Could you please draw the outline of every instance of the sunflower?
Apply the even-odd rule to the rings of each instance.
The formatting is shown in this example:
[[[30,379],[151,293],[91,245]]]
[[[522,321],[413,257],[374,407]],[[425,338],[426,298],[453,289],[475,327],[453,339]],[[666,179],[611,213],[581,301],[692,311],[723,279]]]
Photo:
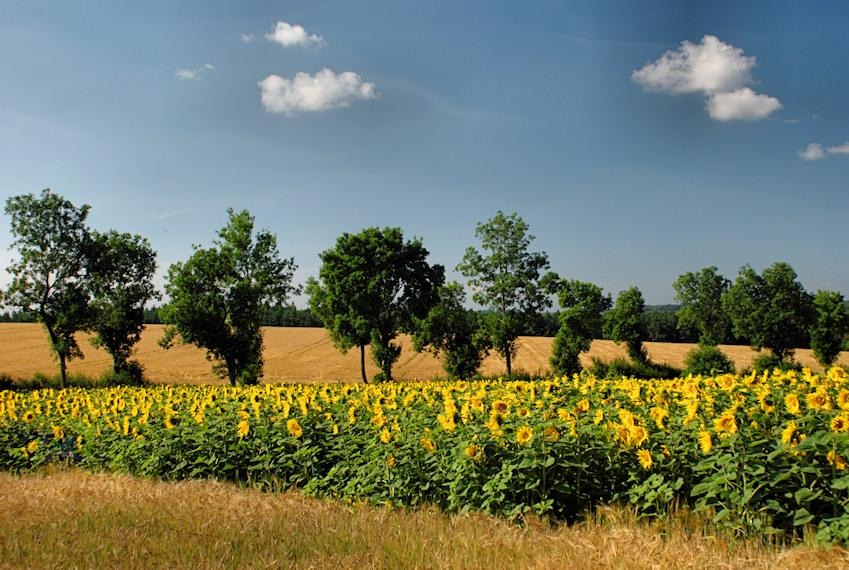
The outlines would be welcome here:
[[[552,426],[550,426],[545,428],[543,435],[547,441],[554,442],[558,441],[560,437],[559,431]]]
[[[832,451],[827,454],[827,458],[830,464],[834,465],[837,470],[845,470],[847,466],[846,462],[841,456],[837,455],[835,451]]]
[[[532,430],[529,426],[525,425],[517,429],[516,437],[516,441],[520,444],[524,444],[529,442],[533,439],[533,434]]]
[[[795,415],[801,415],[800,403],[798,397],[794,394],[786,394],[784,399],[786,408],[788,412]]]
[[[302,428],[296,419],[292,418],[287,421],[287,429],[292,436],[299,438],[302,436],[303,432]]]
[[[582,399],[584,400],[579,401],[576,406],[576,410],[581,413],[584,413],[588,411],[590,407],[590,402],[586,399]]]
[[[849,390],[843,389],[837,394],[837,403],[840,408],[845,410],[849,409]]]
[[[38,440],[32,440],[34,441],[30,441],[26,447],[27,452],[30,453],[34,453],[38,448]]]
[[[720,432],[728,432],[731,434],[737,433],[738,427],[734,415],[728,412],[725,412],[714,421],[714,429],[718,434],[725,435]]]
[[[831,430],[837,433],[843,433],[849,430],[849,417],[846,413],[842,413],[832,418],[830,424]]]
[[[166,416],[163,422],[164,427],[169,430],[173,428],[175,424],[173,423],[172,418],[169,414],[168,416]]]
[[[638,449],[637,454],[638,460],[642,468],[646,470],[650,469],[653,465],[653,460],[651,454],[648,450],[644,449]]]
[[[712,446],[712,442],[711,437],[709,432],[705,431],[699,431],[698,436],[699,444],[701,449],[704,454],[710,453]]]
[[[435,450],[436,446],[435,444],[431,439],[427,438],[422,438],[421,440],[421,444],[424,449],[429,452],[431,452]]]
[[[782,435],[781,440],[784,445],[788,444],[791,442],[797,426],[796,426],[795,422],[790,421],[787,425],[782,431]]]
[[[239,438],[243,438],[243,437],[247,436],[250,430],[250,424],[245,420],[241,420],[238,425],[237,431]]]
[[[509,412],[509,405],[502,400],[495,400],[492,405],[492,412],[502,415],[502,417],[506,417]]]
[[[482,450],[480,446],[473,444],[465,448],[464,453],[469,457],[473,459],[479,459],[482,455]]]
[[[810,393],[806,395],[806,402],[809,408],[816,410],[829,410],[832,408],[830,398],[824,391],[817,390],[817,391]]]
[[[391,441],[391,434],[388,429],[384,428],[381,432],[380,436],[380,440],[382,443],[387,444]]]
[[[30,410],[29,410],[22,415],[21,419],[25,422],[29,423],[30,422],[35,418],[35,414]]]

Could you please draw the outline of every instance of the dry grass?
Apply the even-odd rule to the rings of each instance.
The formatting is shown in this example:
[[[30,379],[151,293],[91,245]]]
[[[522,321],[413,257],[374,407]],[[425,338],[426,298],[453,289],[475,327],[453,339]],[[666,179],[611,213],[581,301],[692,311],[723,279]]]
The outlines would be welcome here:
[[[360,381],[358,349],[343,355],[334,348],[323,328],[264,328],[265,380],[270,381],[302,381],[317,382]],[[162,326],[150,325],[143,333],[141,342],[137,346],[136,357],[145,367],[147,377],[154,382],[201,384],[219,383],[202,351],[192,346],[182,345],[167,351],[156,345],[162,334]],[[51,376],[57,374],[57,366],[50,354],[45,333],[39,325],[26,323],[0,323],[0,373],[16,378],[31,378],[35,372]],[[445,375],[439,360],[428,353],[416,353],[412,349],[409,337],[401,335],[402,354],[392,373],[398,379],[429,379]],[[520,337],[514,369],[536,374],[548,373],[553,339],[546,337]],[[85,359],[71,361],[68,371],[95,377],[111,366],[111,359],[105,351],[93,349],[81,334],[78,341],[85,354]],[[688,351],[695,348],[695,344],[651,343],[645,345],[652,360],[681,367]],[[588,367],[591,357],[596,356],[606,361],[625,356],[625,350],[611,341],[595,340],[589,353],[582,355],[582,363]],[[749,367],[755,353],[747,346],[721,346],[722,350],[733,360],[739,369]],[[495,376],[504,373],[504,362],[494,353],[483,362],[482,374]],[[810,350],[798,350],[796,360],[815,371],[821,370]],[[378,372],[367,353],[367,373],[370,377]],[[838,363],[849,368],[849,352],[842,352]]]
[[[807,547],[771,548],[724,540],[696,522],[685,518],[655,526],[636,522],[624,511],[606,507],[582,525],[555,527],[532,519],[523,528],[486,515],[444,515],[432,509],[392,511],[305,498],[295,493],[269,494],[212,481],[162,482],[60,469],[46,475],[0,476],[0,568],[95,567],[147,568],[152,567],[195,568],[243,567],[360,568],[845,568],[849,563],[849,552],[842,549],[820,550]]]

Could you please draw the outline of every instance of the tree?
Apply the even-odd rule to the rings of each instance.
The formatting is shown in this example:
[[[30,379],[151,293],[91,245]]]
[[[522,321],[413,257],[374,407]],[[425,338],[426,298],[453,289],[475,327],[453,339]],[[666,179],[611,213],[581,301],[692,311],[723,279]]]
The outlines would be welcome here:
[[[439,302],[430,310],[425,318],[417,320],[413,340],[414,349],[419,352],[426,348],[436,356],[443,355],[443,367],[451,378],[467,379],[475,375],[478,371],[489,350],[489,339],[481,329],[478,314],[463,307],[465,292],[459,283],[453,282],[439,287]]]
[[[610,295],[604,296],[601,287],[594,284],[574,280],[564,281],[561,285],[558,297],[561,310],[559,317],[561,325],[554,339],[553,354],[550,360],[552,371],[558,375],[572,375],[581,371],[579,354],[589,350],[593,339],[601,336],[602,328],[602,314],[611,308],[612,302]]]
[[[144,318],[144,307],[147,302],[159,297],[152,280],[156,269],[156,254],[151,248],[147,240],[140,236],[111,230],[104,234],[93,232],[87,248],[88,285],[92,295],[91,312],[91,322],[87,328],[97,334],[90,340],[94,346],[103,347],[113,357],[113,369],[116,374],[127,372],[138,375],[134,380],[140,380],[140,367],[129,362],[134,345],[140,340]]]
[[[6,200],[5,212],[12,217],[11,228],[14,239],[11,248],[17,248],[20,258],[7,269],[14,277],[4,296],[4,301],[26,312],[32,312],[47,331],[51,350],[59,361],[60,385],[65,387],[67,361],[84,357],[75,339],[75,333],[85,329],[89,317],[88,294],[86,287],[86,266],[84,250],[89,235],[85,222],[90,208],[87,204],[77,208],[69,201],[45,188],[40,197],[30,194],[11,197]]]
[[[265,230],[254,233],[254,219],[246,209],[237,214],[228,208],[229,223],[218,232],[213,248],[205,249],[195,246],[193,255],[184,263],[174,263],[169,269],[165,289],[171,300],[160,311],[161,320],[167,325],[160,344],[166,348],[171,347],[176,336],[207,351],[207,358],[218,362],[212,369],[220,376],[228,378],[231,385],[256,383],[262,374],[262,336],[260,325],[264,303],[279,304],[299,289],[290,285],[296,268],[293,258],[280,259],[275,235]]]
[[[644,301],[640,290],[636,287],[631,287],[630,289],[620,292],[617,298],[614,309],[608,313],[605,323],[605,334],[611,339],[618,343],[625,343],[629,357],[635,362],[647,362],[648,358],[642,344],[643,340],[640,324],[640,317],[644,308]]]
[[[787,263],[777,262],[758,275],[748,264],[741,267],[737,278],[723,297],[723,308],[732,321],[734,334],[749,338],[754,348],[759,351],[766,348],[781,361],[792,357],[795,348],[806,341],[807,331],[812,320],[812,297],[796,279],[796,273]]]
[[[489,255],[484,255],[473,247],[467,248],[462,262],[456,269],[469,279],[469,285],[474,289],[473,300],[489,311],[485,315],[485,326],[493,347],[505,360],[508,375],[512,373],[511,360],[515,353],[516,340],[524,328],[525,323],[542,310],[553,305],[549,295],[553,293],[559,279],[553,271],[540,275],[549,268],[548,256],[544,252],[534,253],[526,251],[534,236],[527,234],[528,225],[515,213],[507,217],[499,210],[494,217],[477,225],[475,236],[481,240],[481,249]]]
[[[322,262],[318,280],[311,278],[307,286],[310,308],[324,323],[336,347],[344,353],[355,346],[360,348],[360,364],[363,383],[367,382],[365,371],[365,346],[370,345],[373,359],[380,369],[386,381],[392,381],[391,368],[400,355],[400,347],[393,342],[399,332],[411,332],[416,318],[423,318],[438,300],[438,288],[444,281],[444,268],[440,265],[430,266],[426,260],[428,253],[419,239],[405,242],[400,228],[386,228],[382,230],[373,227],[356,234],[345,233],[337,239],[336,246],[320,254]]]
[[[718,274],[715,266],[703,269],[698,273],[686,273],[681,275],[673,285],[676,292],[676,301],[681,304],[681,308],[678,312],[678,329],[694,325],[700,332],[699,343],[706,346],[716,346],[724,341],[730,325],[730,320],[724,311],[722,305],[722,297],[731,285],[729,280]]]
[[[840,293],[828,291],[818,291],[813,300],[815,315],[814,320],[809,330],[811,342],[811,347],[818,362],[826,369],[830,367],[844,348],[845,342],[844,338],[849,329],[849,317],[844,308],[844,299]]]

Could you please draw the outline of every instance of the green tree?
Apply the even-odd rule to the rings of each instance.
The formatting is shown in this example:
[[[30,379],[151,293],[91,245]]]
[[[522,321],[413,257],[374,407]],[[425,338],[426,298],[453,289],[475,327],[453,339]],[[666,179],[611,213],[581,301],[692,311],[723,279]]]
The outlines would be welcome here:
[[[594,284],[573,280],[563,280],[558,295],[559,304],[562,309],[559,316],[561,326],[554,339],[553,352],[550,362],[553,372],[558,375],[572,375],[581,371],[580,354],[589,350],[593,339],[601,336],[603,324],[602,314],[611,308],[612,302],[610,295],[604,296],[601,287]]]
[[[93,232],[86,248],[88,286],[91,293],[91,319],[87,328],[97,334],[90,341],[95,346],[104,348],[113,358],[113,369],[116,374],[127,372],[138,375],[134,380],[140,381],[140,365],[130,363],[133,347],[140,339],[144,318],[144,307],[148,301],[160,298],[152,281],[156,268],[156,254],[145,239],[140,236],[111,230],[104,234]]]
[[[15,239],[10,248],[16,248],[20,257],[6,270],[14,277],[4,296],[5,303],[18,307],[25,312],[33,313],[48,333],[50,349],[58,359],[62,388],[66,383],[66,369],[68,360],[84,357],[75,339],[76,333],[85,329],[89,316],[89,298],[86,286],[85,256],[84,251],[89,235],[85,222],[90,208],[87,204],[77,208],[69,201],[45,188],[39,197],[32,194],[11,197],[6,200],[5,213],[11,216],[11,232]]]
[[[722,297],[727,291],[731,284],[730,280],[718,274],[715,266],[703,269],[698,273],[687,272],[681,275],[673,285],[676,295],[675,300],[682,305],[678,313],[678,329],[692,325],[700,331],[699,343],[706,346],[715,346],[725,341],[726,335],[730,325],[730,320],[722,308]]]
[[[553,305],[549,295],[554,292],[559,279],[554,272],[541,273],[549,268],[548,256],[544,252],[534,253],[526,251],[534,237],[528,234],[528,225],[515,213],[508,217],[499,210],[494,217],[477,225],[475,236],[481,240],[481,247],[486,256],[473,247],[467,248],[462,263],[455,268],[469,280],[469,285],[474,289],[473,300],[488,311],[485,315],[485,326],[493,347],[505,360],[508,375],[512,373],[511,361],[515,354],[516,340],[526,326],[539,312]]]
[[[219,376],[227,378],[231,385],[256,383],[262,374],[262,336],[260,324],[265,304],[281,304],[298,289],[291,284],[296,267],[293,258],[280,259],[275,235],[265,230],[254,233],[254,218],[245,210],[237,214],[228,208],[229,223],[219,231],[213,248],[205,249],[195,246],[194,254],[184,263],[178,262],[169,268],[165,290],[171,299],[160,311],[161,320],[167,325],[160,344],[168,349],[178,335],[185,342],[207,350],[207,358],[217,362],[213,369]]]
[[[318,280],[311,278],[307,286],[310,310],[324,322],[336,347],[344,353],[355,346],[360,348],[360,364],[363,383],[367,382],[365,371],[365,346],[370,345],[373,359],[380,369],[386,381],[392,381],[391,368],[400,355],[400,347],[393,342],[399,332],[412,332],[416,318],[423,318],[438,300],[438,288],[444,281],[444,268],[440,265],[430,266],[426,260],[428,253],[419,239],[405,242],[400,228],[368,228],[357,234],[345,233],[337,239],[336,246],[319,254],[322,261]]]
[[[797,275],[788,263],[777,262],[758,275],[748,264],[740,268],[738,277],[723,297],[723,308],[730,317],[735,335],[748,337],[756,350],[767,349],[782,362],[792,358],[795,348],[805,342],[809,326],[812,321],[812,297],[796,279]]]
[[[809,329],[812,349],[817,361],[826,369],[832,365],[844,348],[846,334],[849,330],[849,317],[844,308],[844,299],[840,293],[819,290],[813,300],[813,305],[815,313],[814,321]]]
[[[444,368],[451,378],[467,379],[475,375],[478,371],[489,350],[489,338],[483,332],[480,325],[478,314],[464,307],[465,293],[462,286],[457,281],[439,287],[439,302],[430,310],[425,318],[417,320],[413,340],[414,349],[419,352],[426,348],[436,356],[442,355]]]
[[[645,305],[641,291],[636,287],[631,287],[630,289],[620,292],[616,300],[615,307],[608,313],[604,323],[606,336],[618,343],[625,343],[629,357],[635,362],[646,363],[648,358],[643,346],[643,338],[640,323],[640,318]]]

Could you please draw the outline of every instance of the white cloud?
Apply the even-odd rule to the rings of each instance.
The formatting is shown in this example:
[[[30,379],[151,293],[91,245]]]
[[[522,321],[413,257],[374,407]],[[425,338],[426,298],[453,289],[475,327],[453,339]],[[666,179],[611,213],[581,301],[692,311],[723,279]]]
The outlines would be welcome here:
[[[242,34],[241,33],[240,38],[243,43],[249,43],[255,40],[256,40],[256,36],[253,34]]]
[[[296,24],[294,25],[279,20],[271,33],[265,35],[266,39],[280,44],[285,47],[296,46],[307,46],[314,45],[321,46],[326,44],[322,37],[314,34],[307,34],[306,30],[301,26]]]
[[[358,74],[348,71],[337,74],[326,68],[312,76],[304,72],[298,72],[292,80],[273,74],[258,82],[261,89],[261,101],[267,112],[280,113],[290,116],[296,112],[319,111],[348,107],[353,100],[364,100],[375,99],[379,96],[375,89],[375,83],[363,82]]]
[[[819,143],[810,143],[804,151],[799,151],[798,154],[802,159],[809,161],[820,160],[825,158],[829,155],[838,154],[849,154],[849,142],[837,146],[825,147]]]
[[[708,97],[706,107],[712,119],[720,121],[741,120],[756,120],[764,118],[782,107],[779,99],[756,93],[745,85],[753,83],[751,71],[756,66],[756,57],[744,56],[742,49],[724,43],[714,36],[706,34],[699,45],[685,40],[678,49],[667,51],[657,60],[632,73],[631,80],[643,86],[644,91],[676,94],[699,93]]]
[[[216,68],[210,64],[206,64],[200,68],[192,69],[182,69],[177,71],[176,75],[179,79],[190,80],[199,79],[201,75],[208,71],[214,70]]]
[[[711,118],[718,121],[744,120],[751,121],[763,119],[775,111],[783,107],[777,98],[755,93],[752,89],[745,87],[736,91],[714,94],[707,101],[706,108]]]

